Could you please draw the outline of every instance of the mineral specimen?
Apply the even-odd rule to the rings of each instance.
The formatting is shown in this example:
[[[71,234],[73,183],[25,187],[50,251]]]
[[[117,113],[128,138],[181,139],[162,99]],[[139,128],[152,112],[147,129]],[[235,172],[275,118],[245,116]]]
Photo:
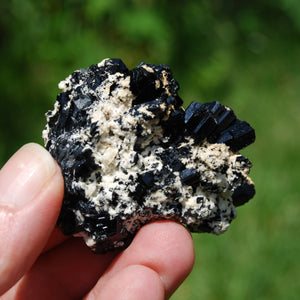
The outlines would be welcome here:
[[[237,152],[255,140],[254,130],[244,121],[238,120],[232,110],[218,102],[204,103],[192,102],[185,110],[182,106],[183,102],[177,93],[179,87],[167,66],[142,63],[132,70],[128,70],[120,59],[106,59],[86,69],[76,71],[59,84],[62,93],[58,95],[53,111],[47,113],[47,124],[43,134],[46,147],[62,168],[65,184],[65,194],[61,211],[57,224],[65,235],[82,236],[90,250],[100,253],[128,246],[138,229],[144,224],[153,220],[168,219],[180,222],[193,232],[211,232],[217,234],[224,232],[236,215],[236,206],[243,204],[255,195],[254,184],[248,176],[251,166],[250,161]]]

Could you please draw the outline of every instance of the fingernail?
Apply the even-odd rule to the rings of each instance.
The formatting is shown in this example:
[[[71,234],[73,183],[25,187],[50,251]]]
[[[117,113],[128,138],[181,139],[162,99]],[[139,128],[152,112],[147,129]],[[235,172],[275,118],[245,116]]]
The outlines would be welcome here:
[[[37,144],[31,143],[24,146],[13,155],[0,171],[0,207],[9,207],[17,210],[25,206],[35,198],[47,184],[57,171],[57,165],[51,155],[41,146]]]

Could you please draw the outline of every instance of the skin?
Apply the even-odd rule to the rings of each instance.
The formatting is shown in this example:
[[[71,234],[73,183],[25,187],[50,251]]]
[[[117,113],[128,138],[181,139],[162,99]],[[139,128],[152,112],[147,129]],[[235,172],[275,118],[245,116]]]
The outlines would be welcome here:
[[[102,255],[95,255],[86,246],[81,238],[66,238],[55,226],[63,198],[63,180],[60,168],[44,148],[36,144],[31,143],[24,146],[4,165],[0,172],[0,291],[1,299],[83,299],[87,300],[102,299],[144,299],[168,299],[171,295],[189,274],[193,266],[194,260],[194,253],[193,242],[190,234],[182,225],[169,221],[154,222],[144,226],[137,234],[130,246],[122,252],[112,252]]]

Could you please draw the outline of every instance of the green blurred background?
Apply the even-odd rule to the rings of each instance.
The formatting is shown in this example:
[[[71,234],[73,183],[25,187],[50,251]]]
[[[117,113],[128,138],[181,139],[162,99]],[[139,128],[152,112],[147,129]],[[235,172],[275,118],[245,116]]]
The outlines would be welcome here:
[[[53,0],[1,1],[0,35],[1,53],[0,81],[1,89],[0,146],[0,167],[22,144],[33,141],[43,144],[41,132],[45,124],[44,112],[53,107],[58,90],[57,83],[76,69],[86,67],[107,57],[121,58],[130,69],[142,61],[159,64],[164,63],[169,65],[181,86],[180,94],[187,106],[193,100],[206,101],[218,100],[234,109],[240,119],[246,120],[256,129],[257,141],[251,146],[241,152],[255,164],[250,174],[256,184],[257,194],[253,200],[238,209],[238,216],[226,234],[218,237],[206,234],[195,234],[196,260],[193,272],[171,299],[231,299],[299,299],[300,291],[299,248],[299,192],[300,66],[300,0],[253,0],[249,1],[225,0],[172,1],[162,0]]]

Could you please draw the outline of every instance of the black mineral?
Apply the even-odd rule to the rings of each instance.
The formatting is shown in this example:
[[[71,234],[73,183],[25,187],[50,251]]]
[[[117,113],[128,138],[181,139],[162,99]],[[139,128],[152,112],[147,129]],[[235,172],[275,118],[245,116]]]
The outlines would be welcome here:
[[[106,59],[87,68],[75,71],[58,85],[62,91],[58,96],[53,110],[46,114],[47,124],[43,134],[46,147],[61,167],[65,185],[65,194],[57,225],[64,234],[83,237],[88,247],[95,253],[103,253],[128,246],[141,226],[154,220],[166,219],[180,222],[193,232],[208,232],[219,234],[225,232],[236,215],[236,207],[249,201],[255,194],[254,184],[248,176],[252,163],[237,151],[255,142],[255,131],[247,122],[238,120],[233,110],[217,101],[202,103],[194,101],[185,109],[181,98],[178,94],[179,87],[168,66],[142,63],[130,71],[120,59]]]

